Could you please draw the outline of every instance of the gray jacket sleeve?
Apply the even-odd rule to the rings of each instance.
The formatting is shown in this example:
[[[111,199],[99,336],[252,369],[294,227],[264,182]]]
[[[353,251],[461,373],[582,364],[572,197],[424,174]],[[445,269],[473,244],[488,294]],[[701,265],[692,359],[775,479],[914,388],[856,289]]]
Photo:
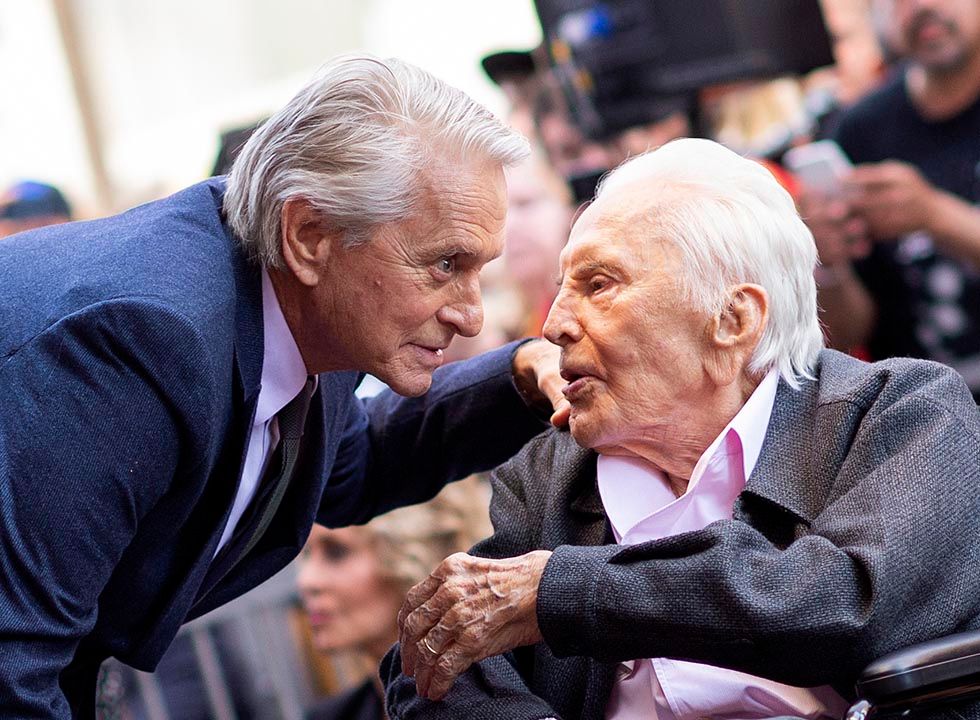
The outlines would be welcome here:
[[[557,712],[530,691],[512,654],[488,658],[476,664],[460,677],[443,700],[436,702],[421,699],[416,695],[414,678],[402,675],[399,648],[396,644],[382,662],[380,673],[386,688],[386,705],[390,720],[413,720],[420,718],[435,720],[497,720],[504,717],[513,720],[542,720],[559,717]],[[486,557],[511,557],[535,549],[535,530],[539,521],[528,513],[517,475],[495,472],[492,478],[493,492],[490,512],[495,534],[473,547],[471,554]]]

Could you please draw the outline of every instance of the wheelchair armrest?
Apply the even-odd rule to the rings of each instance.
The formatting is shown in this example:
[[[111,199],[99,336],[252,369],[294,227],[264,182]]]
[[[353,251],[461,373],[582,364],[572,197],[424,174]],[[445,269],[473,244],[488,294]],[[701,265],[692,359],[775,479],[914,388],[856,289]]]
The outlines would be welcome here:
[[[855,686],[858,696],[867,700],[880,710],[902,707],[920,707],[924,704],[943,703],[980,693],[980,630],[974,630],[925,642],[886,655],[874,661],[866,667]]]

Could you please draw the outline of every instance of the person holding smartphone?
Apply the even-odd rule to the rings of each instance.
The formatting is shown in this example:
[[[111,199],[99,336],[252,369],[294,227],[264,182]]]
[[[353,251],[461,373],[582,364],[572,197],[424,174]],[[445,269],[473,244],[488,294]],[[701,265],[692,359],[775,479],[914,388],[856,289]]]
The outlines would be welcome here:
[[[944,362],[960,371],[976,398],[980,398],[980,207],[980,25],[980,0],[877,0],[890,27],[887,32],[907,64],[881,87],[843,115],[834,138],[855,166],[837,194],[805,192],[800,208],[817,241],[822,265],[817,276],[829,343],[841,348],[864,347],[873,359],[898,356],[920,357]]]

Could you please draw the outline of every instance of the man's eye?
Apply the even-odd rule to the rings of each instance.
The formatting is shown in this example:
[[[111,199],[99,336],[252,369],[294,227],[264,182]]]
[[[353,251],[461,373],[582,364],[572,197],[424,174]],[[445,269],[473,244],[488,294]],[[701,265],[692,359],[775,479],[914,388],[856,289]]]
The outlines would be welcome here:
[[[589,288],[591,292],[599,292],[608,286],[609,282],[609,278],[605,276],[594,276],[589,281]]]
[[[451,273],[455,270],[456,262],[454,257],[445,257],[437,261],[436,266],[439,271],[447,274]]]

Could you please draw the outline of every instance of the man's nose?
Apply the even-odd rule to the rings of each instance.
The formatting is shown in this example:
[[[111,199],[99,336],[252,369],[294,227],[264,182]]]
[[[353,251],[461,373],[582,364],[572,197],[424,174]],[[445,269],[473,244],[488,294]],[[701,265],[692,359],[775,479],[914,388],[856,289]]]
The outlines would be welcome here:
[[[578,335],[578,324],[565,296],[559,294],[554,301],[543,326],[543,336],[554,344],[563,347],[576,339]]]
[[[301,594],[311,594],[317,591],[320,583],[318,583],[318,574],[310,561],[300,561],[296,580],[298,589]]]
[[[442,322],[453,326],[457,334],[466,337],[474,337],[481,331],[483,323],[483,309],[480,285],[478,274],[466,282],[455,301],[442,307],[438,314],[438,319]]]

